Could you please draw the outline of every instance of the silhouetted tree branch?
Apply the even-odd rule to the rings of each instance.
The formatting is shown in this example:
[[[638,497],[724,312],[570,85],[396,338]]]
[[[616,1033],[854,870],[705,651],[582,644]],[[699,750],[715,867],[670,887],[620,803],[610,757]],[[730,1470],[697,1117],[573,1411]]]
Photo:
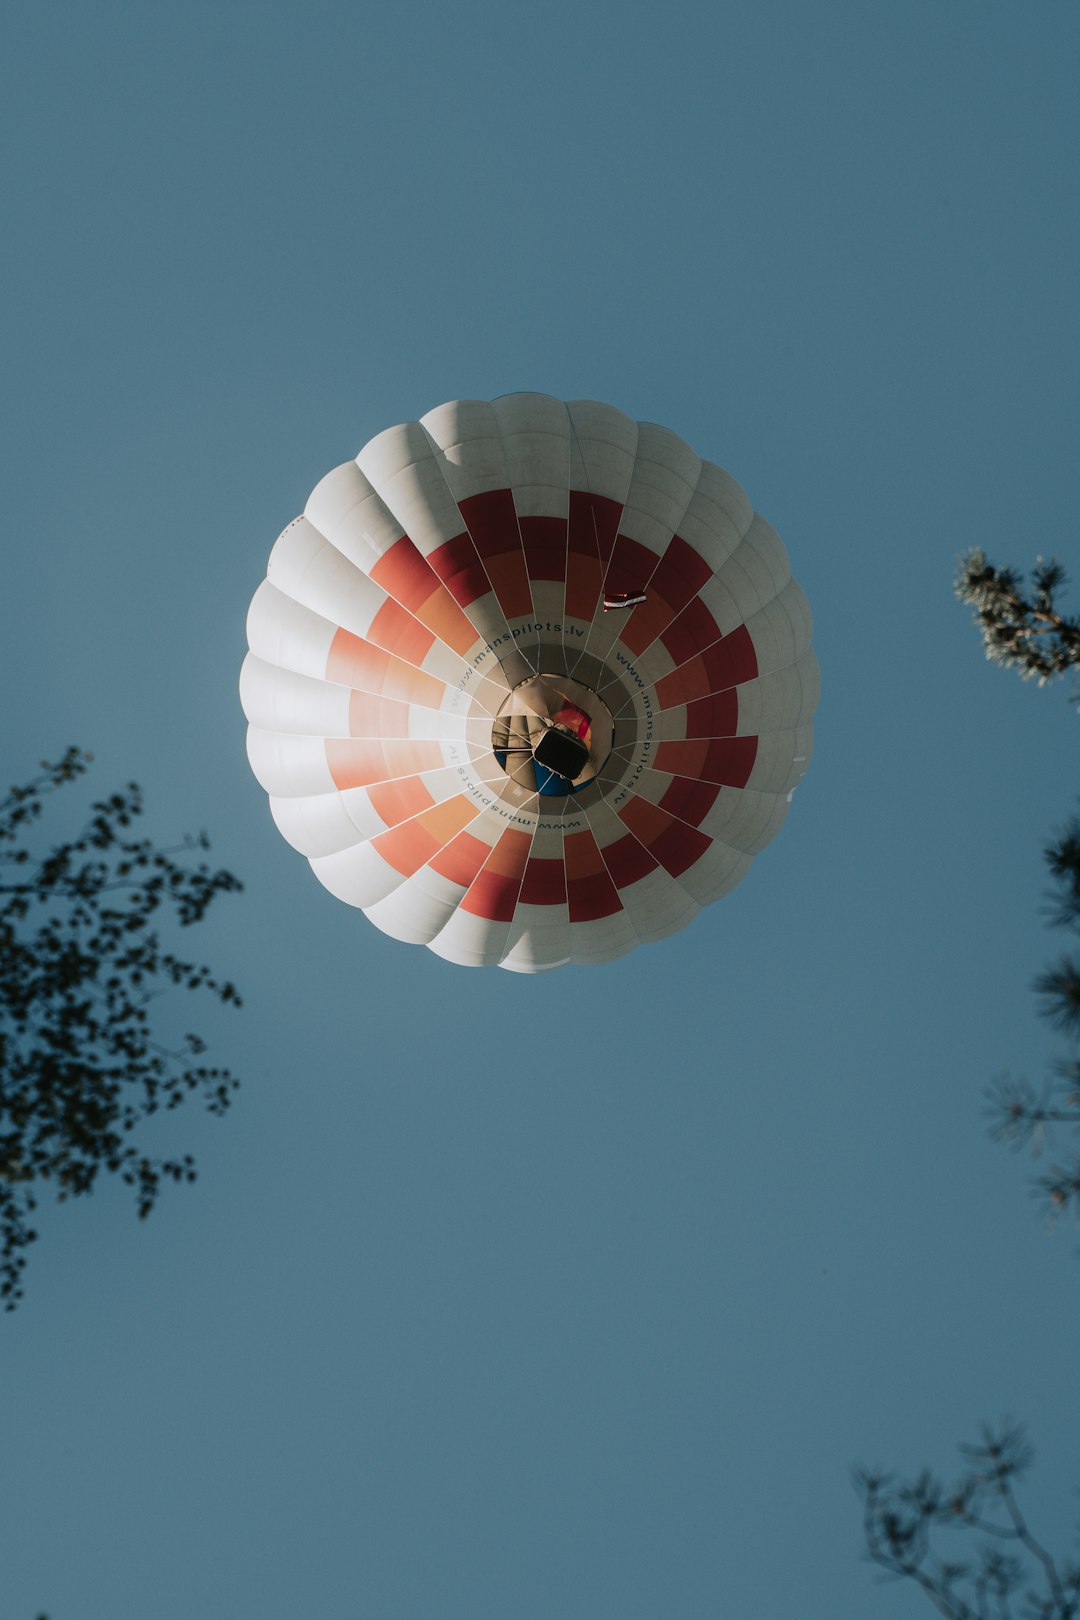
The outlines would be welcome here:
[[[152,1210],[163,1180],[190,1182],[196,1178],[192,1157],[151,1158],[129,1139],[141,1121],[199,1091],[213,1114],[224,1114],[237,1083],[227,1070],[196,1063],[206,1047],[199,1036],[187,1033],[178,1050],[155,1040],[149,1005],[168,988],[205,989],[225,1003],[240,1005],[235,986],[165,948],[151,919],[171,913],[183,928],[199,922],[217,895],[242,888],[232,873],[176,860],[209,845],[204,835],[168,849],[126,834],[143,809],[140,791],[134,783],[94,805],[81,834],[40,856],[25,844],[49,797],[84,773],[90,757],[71,747],[59,761],[41,763],[41,774],[0,801],[0,1296],[9,1310],[21,1299],[26,1247],[37,1237],[30,1223],[40,1187],[52,1182],[61,1200],[90,1192],[100,1171],[116,1174],[134,1190],[140,1218]]]
[[[954,588],[959,599],[974,608],[987,658],[1001,666],[1018,670],[1024,680],[1035,677],[1042,683],[1070,669],[1080,669],[1080,621],[1065,616],[1058,610],[1057,594],[1067,581],[1064,569],[1056,560],[1037,559],[1032,571],[1030,592],[1025,593],[1020,574],[1013,569],[997,569],[977,547],[962,556]]]
[[[1038,1089],[1025,1078],[1000,1077],[987,1091],[992,1137],[1016,1150],[1030,1145],[1036,1155],[1059,1142],[1062,1130],[1080,1131],[1080,1055],[1074,1052],[1057,1062],[1052,1077]],[[1057,886],[1051,898],[1051,922],[1080,935],[1080,818],[1074,817],[1043,854]],[[1080,960],[1064,954],[1057,964],[1043,971],[1034,982],[1042,1003],[1040,1012],[1072,1039],[1080,1038]],[[1052,1224],[1071,1206],[1080,1220],[1080,1154],[1074,1155],[1071,1163],[1053,1165],[1035,1182],[1035,1191]]]
[[[980,1443],[959,1448],[969,1463],[957,1482],[947,1487],[925,1469],[909,1482],[867,1469],[855,1470],[854,1481],[863,1502],[863,1530],[868,1557],[894,1578],[910,1580],[919,1586],[938,1611],[952,1620],[1009,1620],[1024,1614],[1031,1620],[1071,1620],[1080,1613],[1080,1562],[1055,1558],[1032,1532],[1016,1496],[1015,1485],[1030,1464],[1033,1454],[1022,1427],[1006,1423],[999,1430],[985,1429]],[[941,1547],[951,1534],[967,1533],[971,1541],[961,1558],[944,1557]],[[1024,1602],[1023,1611],[1013,1607],[1016,1600]]]

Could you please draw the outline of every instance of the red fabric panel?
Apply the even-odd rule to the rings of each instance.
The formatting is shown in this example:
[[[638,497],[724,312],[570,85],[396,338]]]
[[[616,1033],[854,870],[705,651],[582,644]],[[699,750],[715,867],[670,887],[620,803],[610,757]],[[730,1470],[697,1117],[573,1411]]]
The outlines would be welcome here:
[[[336,787],[340,790],[382,782],[440,768],[444,764],[440,744],[399,739],[373,740],[341,739],[327,738],[325,744],[327,762]]]
[[[605,497],[572,490],[569,496],[569,514],[565,609],[567,615],[591,621],[599,599],[607,563],[615,543],[622,508],[620,504]]]
[[[517,516],[511,490],[501,489],[470,496],[457,504],[479,555],[483,560],[490,556],[521,550]]]
[[[665,741],[657,749],[656,768],[672,774],[699,778],[705,781],[743,788],[750,776],[756,756],[758,741],[757,737],[739,737],[712,741]]]
[[[530,834],[511,829],[502,834],[497,845],[491,850],[482,870],[478,873],[461,903],[461,909],[492,921],[509,922],[513,917],[532,840]]]
[[[602,854],[609,873],[617,888],[624,888],[657,868],[658,862],[634,835],[628,834],[603,848]]]
[[[711,681],[710,690],[714,692],[723,690],[755,678],[758,673],[756,653],[751,636],[745,625],[741,625],[715,645],[707,647],[702,656]]]
[[[463,533],[439,547],[428,556],[431,566],[458,603],[464,607],[491,591],[490,582],[468,533]]]
[[[677,611],[686,606],[711,576],[712,570],[696,550],[676,534],[672,538],[649,583],[649,590],[657,593]]]
[[[732,689],[690,702],[687,706],[686,738],[690,739],[705,737],[733,737],[737,730],[739,704],[737,689]]]
[[[720,632],[713,615],[699,597],[695,597],[691,601],[661,635],[660,639],[676,664],[681,664],[690,659],[719,638]]]
[[[466,889],[471,884],[491,852],[491,846],[464,830],[429,862],[432,870]]]
[[[644,590],[658,563],[658,554],[642,544],[619,533],[603,583],[605,594],[637,594]]]
[[[429,598],[438,585],[438,580],[427,561],[408,537],[403,537],[392,546],[370,570],[370,577],[389,595],[413,612]]]
[[[520,893],[520,904],[565,904],[567,896],[565,864],[559,859],[530,858],[526,867]]]
[[[676,877],[698,861],[713,842],[699,831],[678,820],[659,807],[641,799],[633,799],[618,813],[623,821],[671,876]]]
[[[660,800],[661,807],[692,826],[698,826],[711,808],[721,790],[718,785],[676,776]]]
[[[567,520],[548,517],[521,517],[519,524],[529,577],[534,580],[564,581],[566,577],[567,561]]]
[[[622,907],[614,884],[604,862],[591,831],[585,831],[567,835],[564,844],[567,878],[567,896],[571,923],[595,920],[617,913]]]
[[[438,709],[447,689],[442,681],[390,655],[386,650],[339,628],[332,641],[327,660],[326,678],[333,682],[407,703]]]
[[[459,508],[467,524],[478,555],[485,562],[488,577],[507,618],[529,615],[532,610],[532,596],[512,493],[508,488],[475,495],[459,502]]]

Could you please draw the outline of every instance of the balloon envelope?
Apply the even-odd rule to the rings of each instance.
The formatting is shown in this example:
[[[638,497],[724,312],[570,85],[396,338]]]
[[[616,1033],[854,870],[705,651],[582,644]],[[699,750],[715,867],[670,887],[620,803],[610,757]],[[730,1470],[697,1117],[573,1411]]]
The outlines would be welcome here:
[[[320,882],[387,932],[460,963],[535,972],[572,962],[602,962],[672,933],[733,888],[780,826],[810,757],[818,680],[809,609],[780,541],[731,477],[670,432],[598,403],[519,393],[490,402],[455,401],[373,438],[353,460],[329,472],[276,543],[248,616],[249,654],[240,677],[252,765],[283,836],[307,857]]]

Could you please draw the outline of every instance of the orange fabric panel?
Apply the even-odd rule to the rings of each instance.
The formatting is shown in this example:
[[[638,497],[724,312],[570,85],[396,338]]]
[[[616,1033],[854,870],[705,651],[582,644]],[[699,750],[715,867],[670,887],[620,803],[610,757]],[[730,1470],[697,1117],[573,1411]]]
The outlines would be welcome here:
[[[445,847],[481,812],[479,807],[467,794],[459,794],[436,805],[418,817],[418,822],[437,839],[440,848]]]
[[[758,743],[756,735],[697,741],[674,741],[661,743],[656,754],[656,768],[670,773],[735,787],[743,787],[749,778],[755,761]]]
[[[591,831],[566,835],[564,842],[570,923],[592,921],[616,914],[622,907],[616,888]]]
[[[464,888],[469,886],[491,852],[491,845],[464,831],[429,861],[433,870]]]
[[[532,834],[510,828],[502,834],[487,863],[490,869],[503,875],[522,877],[532,844]]]
[[[416,617],[442,641],[459,654],[465,654],[478,640],[478,632],[444,586],[440,585],[416,610]]]
[[[389,599],[374,616],[368,633],[371,640],[411,664],[420,665],[430,649],[435,636],[395,601]]]
[[[650,591],[645,602],[634,608],[626,618],[619,640],[635,655],[639,656],[655,640],[671,621],[674,615],[671,606],[660,596]]]
[[[327,657],[326,678],[334,683],[430,708],[440,708],[446,689],[442,681],[396,658],[384,648],[342,629],[337,629]]]
[[[374,809],[388,827],[409,819],[432,806],[435,802],[430,793],[419,778],[409,778],[373,786],[368,790],[368,797]]]
[[[415,613],[417,605],[430,594],[434,583],[432,571],[427,561],[408,537],[403,537],[387,550],[370,570],[370,577],[390,596]]]
[[[708,695],[711,685],[703,659],[699,656],[693,658],[657,682],[656,690],[661,708],[673,708]]]
[[[582,556],[571,551],[568,555],[566,580],[565,611],[568,616],[591,621],[597,604],[604,578],[604,566],[600,559]]]
[[[485,558],[485,566],[489,580],[504,613],[509,618],[530,616],[533,611],[532,597],[523,554],[519,546],[516,551],[493,555]]]
[[[702,777],[708,754],[708,739],[661,742],[656,751],[655,769],[669,773],[698,779]]]
[[[494,921],[509,922],[513,917],[532,841],[532,835],[509,828],[502,835],[462,901],[462,909]]]
[[[411,820],[375,837],[372,842],[384,859],[398,871],[409,876],[426,864],[454,838],[457,833],[480,812],[465,794],[438,804]]]

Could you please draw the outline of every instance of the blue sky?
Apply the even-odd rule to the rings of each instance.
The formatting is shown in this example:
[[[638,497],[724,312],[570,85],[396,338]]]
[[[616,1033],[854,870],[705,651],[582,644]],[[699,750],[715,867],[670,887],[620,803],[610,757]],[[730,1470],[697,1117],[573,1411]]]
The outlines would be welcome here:
[[[1074,562],[1077,525],[1077,18],[1074,5],[776,3],[371,8],[336,4],[38,4],[11,19],[3,64],[7,569],[0,603],[8,780],[74,740],[95,751],[95,787],[139,779],[159,839],[204,827],[247,889],[202,928],[198,948],[246,992],[241,1014],[177,1007],[245,1081],[227,1121],[171,1116],[159,1139],[197,1151],[202,1177],[140,1225],[118,1191],[46,1215],[23,1309],[2,1325],[4,1611],[16,1620],[296,1620],[574,1620],[786,1615],[903,1620],[924,1610],[862,1565],[851,1461],[947,1465],[982,1417],[1026,1416],[1040,1453],[1031,1504],[1052,1541],[1072,1529],[1080,1286],[1074,1233],[1045,1234],[1026,1200],[1024,1166],[984,1140],[980,1089],[1002,1067],[1039,1076],[1054,1048],[1028,987],[1056,943],[1043,927],[1040,846],[1074,799],[1076,720],[1063,693],[1023,685],[987,665],[950,587],[957,552],[973,543],[1022,566],[1039,550]],[[813,606],[823,685],[815,759],[786,826],[737,891],[674,939],[602,968],[537,979],[460,970],[386,938],[325,893],[277,833],[245,759],[237,687],[246,609],[274,539],[320,476],[382,428],[450,399],[518,390],[597,398],[670,427],[735,475],[783,537]],[[577,1053],[553,1073],[549,1032],[571,1017]]]

